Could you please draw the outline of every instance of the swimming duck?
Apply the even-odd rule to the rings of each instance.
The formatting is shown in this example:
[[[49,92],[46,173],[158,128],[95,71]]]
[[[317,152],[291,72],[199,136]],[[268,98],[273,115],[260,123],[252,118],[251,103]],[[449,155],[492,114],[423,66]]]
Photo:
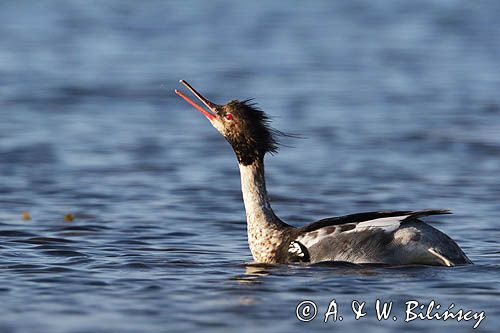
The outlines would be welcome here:
[[[282,133],[270,127],[269,119],[265,113],[248,100],[243,101],[233,100],[223,105],[214,104],[198,92],[184,80],[179,81],[205,105],[206,109],[199,105],[177,90],[175,92],[204,115],[217,130],[231,145],[238,161],[246,216],[249,248],[255,261],[261,263],[314,263],[326,261],[339,261],[357,264],[422,265],[452,266],[472,263],[455,241],[445,234],[420,219],[432,215],[449,214],[449,210],[381,211],[360,213],[323,219],[301,227],[294,227],[282,221],[274,212],[271,206],[266,187],[264,167],[264,156],[268,153],[276,153],[278,148],[277,136]]]

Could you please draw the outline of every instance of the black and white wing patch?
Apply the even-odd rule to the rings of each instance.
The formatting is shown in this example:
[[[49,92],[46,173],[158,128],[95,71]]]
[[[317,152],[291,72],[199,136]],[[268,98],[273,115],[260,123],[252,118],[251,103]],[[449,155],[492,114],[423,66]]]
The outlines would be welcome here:
[[[289,246],[288,250],[289,262],[309,262],[310,258],[309,253],[306,247],[301,243],[297,241],[292,241]]]
[[[303,233],[314,231],[326,227],[328,227],[349,224],[358,224],[365,222],[364,226],[370,225],[370,221],[384,221],[381,219],[391,220],[387,218],[394,218],[393,221],[397,220],[402,221],[433,215],[448,214],[452,213],[448,210],[444,210],[428,209],[429,210],[409,211],[393,211],[371,212],[360,213],[354,214],[323,219],[300,228]]]
[[[446,210],[422,210],[420,211],[401,211],[373,212],[363,213],[325,219],[316,222],[305,226],[299,229],[302,231],[295,241],[298,242],[307,249],[317,248],[323,244],[331,245],[332,239],[349,235],[347,239],[351,244],[363,238],[350,236],[357,233],[367,235],[371,232],[379,234],[381,236],[390,234],[399,228],[403,223],[417,219],[417,218],[432,215],[447,214],[451,213]]]

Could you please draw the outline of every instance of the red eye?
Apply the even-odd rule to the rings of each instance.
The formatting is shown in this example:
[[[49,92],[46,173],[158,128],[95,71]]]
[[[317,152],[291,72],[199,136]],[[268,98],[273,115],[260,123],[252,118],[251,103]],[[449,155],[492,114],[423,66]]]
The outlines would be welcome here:
[[[228,120],[232,120],[233,118],[232,114],[228,113],[225,115],[225,118]]]

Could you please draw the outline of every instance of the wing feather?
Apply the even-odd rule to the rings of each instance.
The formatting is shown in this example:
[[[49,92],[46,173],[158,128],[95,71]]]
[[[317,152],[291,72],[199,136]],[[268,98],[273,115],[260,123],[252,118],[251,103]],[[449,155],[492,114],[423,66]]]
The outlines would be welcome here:
[[[450,210],[439,209],[441,210],[431,209],[426,210],[412,211],[390,211],[368,212],[335,217],[327,218],[317,221],[300,228],[301,233],[305,233],[326,227],[354,223],[358,224],[364,222],[368,222],[372,220],[379,220],[377,219],[400,217],[400,221],[409,220],[426,216],[446,214],[451,214]]]

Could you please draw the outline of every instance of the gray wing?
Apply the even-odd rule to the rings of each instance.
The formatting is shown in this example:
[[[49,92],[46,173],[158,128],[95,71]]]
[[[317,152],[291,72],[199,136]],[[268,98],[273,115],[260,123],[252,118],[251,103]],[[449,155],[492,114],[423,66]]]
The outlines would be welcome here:
[[[297,237],[290,245],[289,253],[292,261],[308,261],[313,262],[329,260],[356,262],[380,262],[392,257],[387,252],[395,249],[387,245],[394,240],[394,232],[403,225],[424,216],[444,214],[450,214],[449,210],[422,210],[418,211],[391,211],[362,213],[324,219],[298,229],[299,233]]]

